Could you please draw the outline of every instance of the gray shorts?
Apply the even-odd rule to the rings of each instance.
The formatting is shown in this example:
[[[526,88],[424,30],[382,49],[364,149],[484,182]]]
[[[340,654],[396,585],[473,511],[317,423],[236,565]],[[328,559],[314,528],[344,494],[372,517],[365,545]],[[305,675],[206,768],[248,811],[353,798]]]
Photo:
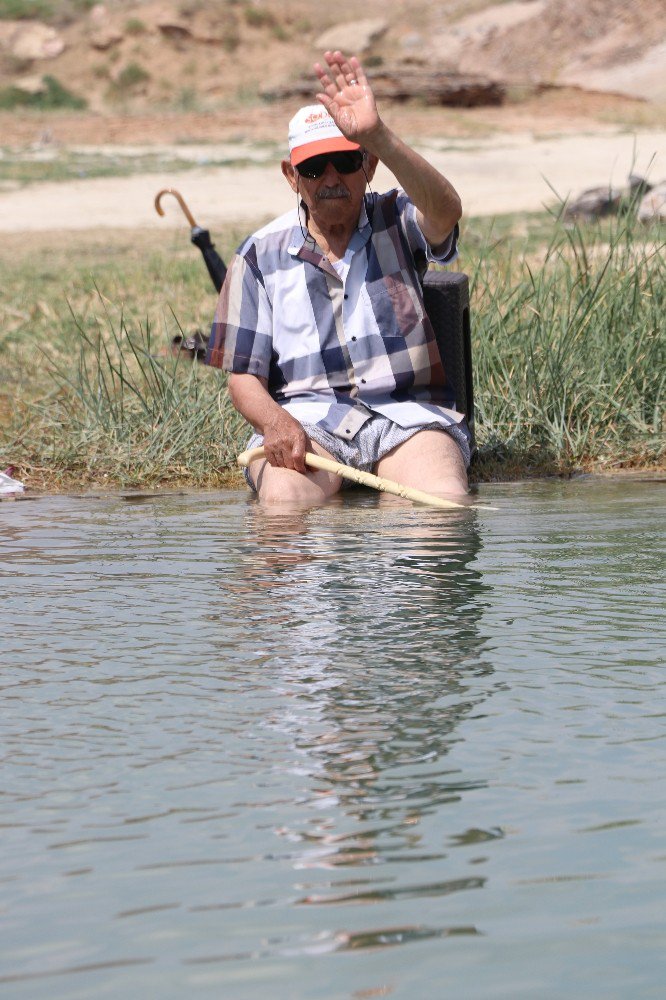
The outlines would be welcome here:
[[[426,424],[417,427],[403,428],[386,417],[374,414],[360,429],[351,440],[343,439],[327,431],[317,424],[302,423],[307,435],[341,463],[363,471],[372,472],[378,461],[392,450],[422,430],[435,430],[447,433],[454,439],[459,447],[466,467],[470,464],[470,434],[465,420],[459,425],[452,425],[445,428],[437,423]],[[263,436],[255,433],[247,444],[246,449],[258,447],[263,443]],[[247,468],[243,471],[249,486],[255,490]],[[342,488],[346,489],[357,485],[348,480],[343,480]]]

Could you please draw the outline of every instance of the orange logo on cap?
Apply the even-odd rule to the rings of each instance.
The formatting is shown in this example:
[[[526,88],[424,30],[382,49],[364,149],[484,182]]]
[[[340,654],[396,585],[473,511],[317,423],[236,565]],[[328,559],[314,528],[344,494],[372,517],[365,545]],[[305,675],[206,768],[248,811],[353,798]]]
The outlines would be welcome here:
[[[326,117],[327,113],[324,111],[317,113],[312,113],[305,118],[304,121],[305,124],[310,124],[316,121],[318,121]]]

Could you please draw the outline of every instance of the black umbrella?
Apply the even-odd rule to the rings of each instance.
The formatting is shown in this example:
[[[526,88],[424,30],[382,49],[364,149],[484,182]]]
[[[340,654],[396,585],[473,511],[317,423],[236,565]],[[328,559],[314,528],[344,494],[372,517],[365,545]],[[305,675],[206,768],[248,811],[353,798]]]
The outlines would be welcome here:
[[[220,292],[227,270],[226,266],[212,243],[209,231],[197,225],[181,194],[176,189],[170,188],[161,190],[155,197],[155,209],[160,216],[164,216],[164,211],[161,206],[161,200],[164,194],[170,194],[176,198],[191,227],[190,241],[200,249],[209,274],[216,290]]]

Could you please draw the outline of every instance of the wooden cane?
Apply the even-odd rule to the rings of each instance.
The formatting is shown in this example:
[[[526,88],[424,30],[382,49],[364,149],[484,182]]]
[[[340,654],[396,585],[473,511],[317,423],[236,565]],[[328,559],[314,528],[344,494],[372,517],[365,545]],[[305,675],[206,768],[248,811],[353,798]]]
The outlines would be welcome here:
[[[306,452],[305,457],[305,464],[309,467],[329,472],[343,478],[371,488],[420,503],[444,509],[469,509],[470,505],[455,502],[415,489],[407,487],[399,483],[342,464],[314,453]],[[243,452],[236,458],[239,465],[246,467],[253,461],[257,459],[265,458],[265,451],[263,447],[259,447]],[[482,509],[495,509],[485,507]]]

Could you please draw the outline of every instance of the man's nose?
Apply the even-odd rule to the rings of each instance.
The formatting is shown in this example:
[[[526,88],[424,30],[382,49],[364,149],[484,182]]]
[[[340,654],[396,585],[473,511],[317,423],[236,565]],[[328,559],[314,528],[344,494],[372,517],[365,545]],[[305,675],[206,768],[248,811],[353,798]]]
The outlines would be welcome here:
[[[340,176],[338,172],[331,161],[329,160],[322,175],[322,179],[327,183],[327,186],[332,186],[339,182]]]

